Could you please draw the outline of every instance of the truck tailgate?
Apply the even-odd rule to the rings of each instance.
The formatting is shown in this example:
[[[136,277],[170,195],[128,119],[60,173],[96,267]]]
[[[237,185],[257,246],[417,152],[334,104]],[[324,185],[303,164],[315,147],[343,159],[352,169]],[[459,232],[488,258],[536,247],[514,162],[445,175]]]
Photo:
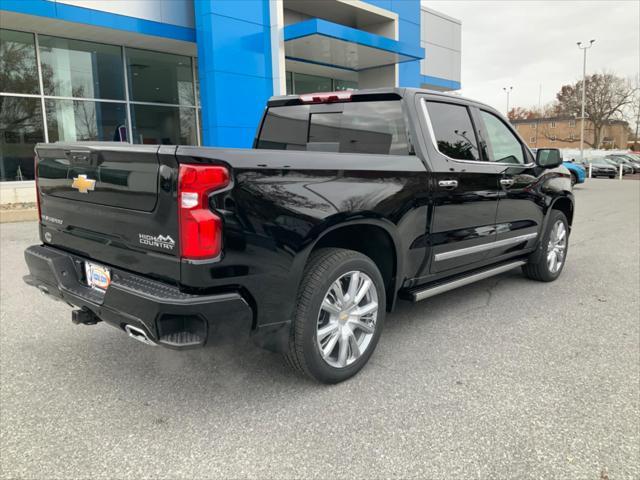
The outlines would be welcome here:
[[[47,244],[60,247],[99,262],[178,283],[180,278],[179,242],[176,200],[177,163],[175,157],[175,147],[136,145],[112,143],[49,144],[36,146],[37,185],[41,212],[41,235]]]

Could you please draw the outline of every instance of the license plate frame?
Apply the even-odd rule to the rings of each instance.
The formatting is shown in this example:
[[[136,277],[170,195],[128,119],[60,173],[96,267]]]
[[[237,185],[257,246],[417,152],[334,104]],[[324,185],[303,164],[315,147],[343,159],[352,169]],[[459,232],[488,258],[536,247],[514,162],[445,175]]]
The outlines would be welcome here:
[[[105,266],[86,261],[84,262],[86,281],[88,286],[104,293],[108,288],[111,282],[111,270]]]

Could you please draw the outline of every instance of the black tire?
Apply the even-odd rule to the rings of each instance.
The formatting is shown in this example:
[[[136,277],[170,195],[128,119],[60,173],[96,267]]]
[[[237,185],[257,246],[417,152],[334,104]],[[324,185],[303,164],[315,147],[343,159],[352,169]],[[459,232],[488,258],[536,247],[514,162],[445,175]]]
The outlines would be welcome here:
[[[375,263],[368,257],[356,251],[334,248],[323,248],[312,253],[306,265],[297,297],[297,305],[294,315],[288,351],[285,355],[286,362],[295,370],[311,378],[323,383],[331,384],[343,381],[358,373],[368,361],[376,346],[383,328],[386,310],[386,301],[384,281]],[[378,307],[375,329],[366,349],[352,363],[342,367],[331,366],[323,359],[316,339],[318,321],[322,303],[329,289],[342,275],[355,270],[365,273],[371,280],[377,293]]]
[[[568,244],[569,228],[566,216],[560,210],[551,210],[548,221],[547,227],[541,239],[535,252],[529,256],[528,263],[522,266],[522,270],[525,276],[536,281],[550,282],[556,280],[561,274],[565,264],[568,252]],[[548,264],[547,259],[550,238],[554,225],[559,221],[563,222],[566,233],[566,243],[564,251],[564,257],[559,269],[555,272],[551,271]]]
[[[608,178],[611,179],[615,179],[615,175],[609,175]]]
[[[572,172],[570,172],[571,179],[571,185],[574,187],[578,180],[576,174]]]

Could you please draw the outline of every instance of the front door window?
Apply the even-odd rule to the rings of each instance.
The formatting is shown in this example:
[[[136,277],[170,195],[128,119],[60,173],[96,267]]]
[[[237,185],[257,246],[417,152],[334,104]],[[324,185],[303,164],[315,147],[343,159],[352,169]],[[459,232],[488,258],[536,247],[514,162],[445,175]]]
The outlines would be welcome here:
[[[524,153],[522,144],[508,127],[496,116],[485,111],[480,111],[485,126],[487,139],[489,144],[488,153],[488,160],[494,162],[516,164],[524,164]]]

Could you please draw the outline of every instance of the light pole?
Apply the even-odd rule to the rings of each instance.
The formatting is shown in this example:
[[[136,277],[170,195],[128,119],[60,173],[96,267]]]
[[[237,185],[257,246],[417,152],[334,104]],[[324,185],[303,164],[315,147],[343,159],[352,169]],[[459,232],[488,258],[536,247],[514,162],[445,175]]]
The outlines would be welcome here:
[[[581,123],[580,146],[580,154],[581,162],[584,162],[584,131],[585,109],[586,80],[586,54],[588,49],[592,47],[595,40],[591,39],[588,45],[583,45],[582,42],[577,42],[577,46],[583,51],[583,80],[582,89],[581,112]]]
[[[508,117],[509,111],[509,101],[510,93],[513,89],[512,85],[508,87],[503,87],[503,89],[506,93],[506,114]]]

